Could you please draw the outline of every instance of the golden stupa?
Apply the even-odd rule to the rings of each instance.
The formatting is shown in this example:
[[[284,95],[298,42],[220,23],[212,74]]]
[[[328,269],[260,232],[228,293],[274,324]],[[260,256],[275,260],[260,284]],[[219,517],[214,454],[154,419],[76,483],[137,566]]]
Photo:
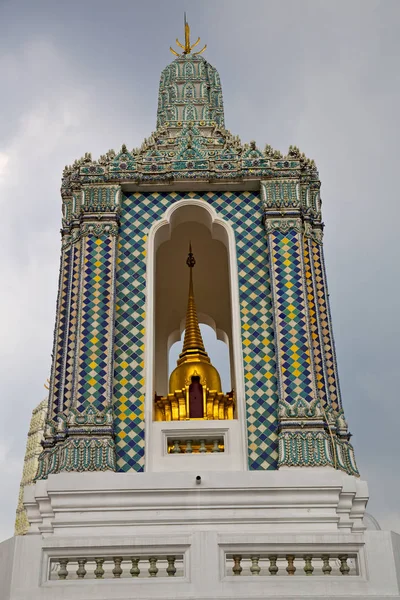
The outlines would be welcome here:
[[[212,365],[209,357],[205,349],[199,325],[193,289],[193,276],[192,272],[196,262],[190,244],[188,257],[186,262],[190,270],[189,281],[189,288],[184,341],[182,351],[177,362],[177,366],[171,374],[169,381],[169,394],[164,397],[155,395],[155,420],[160,421],[198,419],[234,419],[234,399],[233,392],[226,394],[222,393],[220,376],[216,368]]]

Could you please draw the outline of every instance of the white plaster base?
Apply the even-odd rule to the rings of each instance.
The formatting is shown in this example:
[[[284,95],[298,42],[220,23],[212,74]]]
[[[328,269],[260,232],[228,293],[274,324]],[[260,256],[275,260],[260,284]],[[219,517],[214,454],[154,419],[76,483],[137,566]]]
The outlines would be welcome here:
[[[200,472],[202,482],[196,485],[194,473],[153,473],[131,474],[101,473],[56,475],[29,488],[24,498],[32,528],[28,535],[0,543],[0,600],[117,600],[162,598],[187,600],[284,598],[400,598],[400,536],[389,532],[364,530],[362,519],[368,495],[366,483],[331,469],[289,469],[275,472]],[[134,556],[139,553],[156,556],[180,553],[184,556],[184,576],[176,577],[65,580],[49,580],[49,558],[97,556]],[[297,555],[340,552],[358,555],[358,575],[303,576],[299,568],[296,576],[234,576],[226,562],[225,555],[253,553],[266,554],[274,552]]]

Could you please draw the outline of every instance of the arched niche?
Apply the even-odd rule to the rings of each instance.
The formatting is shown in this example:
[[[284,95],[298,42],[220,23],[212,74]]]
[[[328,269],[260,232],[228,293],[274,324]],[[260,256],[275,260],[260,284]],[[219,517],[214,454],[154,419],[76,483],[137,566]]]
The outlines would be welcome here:
[[[195,298],[199,321],[210,325],[219,337],[228,341],[228,348],[231,344],[232,334],[232,318],[227,247],[220,241],[213,238],[210,229],[198,220],[191,220],[179,224],[171,230],[170,239],[163,242],[156,251],[155,280],[155,354],[154,377],[156,393],[165,396],[168,392],[168,353],[172,342],[180,338],[184,328],[188,293],[189,270],[186,264],[189,242],[191,242],[196,262],[193,273]],[[196,208],[190,212],[193,219],[199,216]],[[230,373],[230,380],[234,380],[234,373]],[[227,392],[231,390],[232,386],[227,390],[222,390]],[[233,363],[230,369],[234,371]]]
[[[163,218],[152,226],[147,241],[147,267],[145,369],[146,392],[145,403],[146,438],[146,470],[158,470],[158,459],[155,455],[163,455],[160,433],[165,424],[153,422],[153,405],[155,393],[164,394],[168,392],[168,354],[171,344],[179,339],[184,328],[188,294],[189,272],[186,261],[190,240],[196,260],[194,271],[194,289],[199,321],[205,323],[213,328],[218,338],[226,342],[229,348],[231,379],[232,387],[235,391],[237,406],[235,421],[212,422],[178,422],[179,427],[216,427],[223,422],[226,431],[232,429],[230,448],[236,458],[223,468],[246,468],[246,442],[244,385],[240,325],[238,283],[235,238],[231,225],[223,220],[207,202],[198,198],[188,198],[175,203],[167,209]],[[177,422],[169,422],[169,426],[177,426]]]

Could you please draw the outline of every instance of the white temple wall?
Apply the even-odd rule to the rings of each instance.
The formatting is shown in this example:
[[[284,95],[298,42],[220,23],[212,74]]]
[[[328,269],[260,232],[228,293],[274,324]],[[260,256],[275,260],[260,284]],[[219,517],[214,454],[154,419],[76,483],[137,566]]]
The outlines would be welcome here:
[[[17,537],[13,537],[0,543],[0,600],[8,600],[10,593],[12,577],[14,566],[14,559],[15,545],[19,538]]]
[[[0,590],[0,600],[129,600],[133,598],[174,600],[191,598],[242,600],[273,598],[289,599],[300,598],[330,599],[339,597],[343,600],[351,598],[380,600],[384,598],[399,599],[399,565],[396,556],[400,543],[400,536],[391,532],[373,531],[356,534],[321,533],[307,534],[296,533],[273,534],[249,533],[236,526],[236,532],[221,532],[206,525],[192,529],[189,525],[178,533],[138,534],[134,536],[121,533],[110,536],[101,535],[93,530],[92,535],[45,536],[38,533],[14,538],[0,544],[0,555],[2,559],[2,586]],[[249,570],[250,560],[241,560],[245,570],[237,577],[232,571],[232,554],[239,552],[243,555],[260,556],[261,573],[255,577]],[[331,558],[340,552],[357,555],[357,573],[350,559],[351,573],[344,577],[339,570],[339,560]],[[167,577],[165,570],[167,565],[166,556],[172,554],[183,557],[176,562],[178,568],[174,577]],[[95,556],[109,557],[104,564],[105,572],[101,580],[94,578]],[[330,553],[333,570],[330,575],[322,575],[320,555]],[[310,577],[305,576],[303,555],[311,552],[316,570]],[[278,555],[279,572],[274,578],[269,574],[267,557],[272,554]],[[291,554],[295,556],[296,573],[291,577],[286,574],[284,557]],[[140,577],[131,577],[131,556],[140,556]],[[60,569],[59,560],[69,558],[67,579],[61,580],[57,574]],[[149,556],[157,557],[158,574],[152,578],[148,576]],[[114,556],[122,557],[122,572],[117,579],[112,572]],[[79,579],[76,573],[78,561],[86,557],[84,578]]]

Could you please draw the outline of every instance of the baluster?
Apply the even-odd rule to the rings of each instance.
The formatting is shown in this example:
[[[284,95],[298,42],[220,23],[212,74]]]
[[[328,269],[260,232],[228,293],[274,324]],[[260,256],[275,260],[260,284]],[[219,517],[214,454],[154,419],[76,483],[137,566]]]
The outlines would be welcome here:
[[[213,441],[213,445],[212,452],[214,453],[218,453],[220,451],[219,448],[219,440],[217,439]]]
[[[59,565],[60,567],[58,571],[58,575],[59,579],[64,580],[68,577],[68,573],[67,566],[69,560],[65,558],[60,558],[59,561]]]
[[[294,565],[295,556],[293,555],[287,555],[286,558],[287,562],[288,560],[288,565],[286,568],[286,570],[289,576],[293,576],[295,574],[296,568]]]
[[[202,439],[198,441],[200,442],[199,450],[199,453],[206,453],[207,451],[205,441],[206,440]]]
[[[261,570],[261,569],[258,563],[259,563],[260,556],[258,555],[254,555],[250,557],[252,563],[250,567],[250,571],[252,574],[253,575],[259,575]]]
[[[150,565],[148,570],[150,577],[156,577],[158,572],[158,569],[156,565],[158,559],[156,558],[158,557],[151,556],[153,557],[149,557],[149,561]]]
[[[185,453],[191,453],[193,452],[192,447],[192,440],[187,440],[186,442],[186,446]]]
[[[114,578],[120,578],[123,571],[121,567],[121,565],[123,558],[121,557],[113,557],[114,565],[115,565],[112,571]]]
[[[174,445],[172,451],[174,453],[181,453],[180,445],[180,441],[178,440],[174,440],[173,443]]]
[[[87,572],[85,568],[85,565],[87,561],[87,559],[83,558],[79,558],[81,559],[77,559],[78,564],[78,568],[76,572],[78,578],[83,579],[85,576]]]
[[[278,572],[279,568],[276,563],[277,563],[277,556],[275,555],[273,556],[269,556],[270,565],[269,567],[269,571],[271,575],[276,575]]]
[[[58,560],[56,561],[51,561],[49,567],[50,567],[49,580],[51,580],[57,577],[57,575],[59,568],[59,562]],[[55,574],[54,576],[53,578],[53,574]]]
[[[94,569],[95,578],[98,579],[102,579],[105,571],[104,570],[103,566],[105,559],[103,558],[95,558],[96,566],[95,571]]]
[[[131,557],[132,567],[130,570],[130,573],[132,577],[139,577],[140,571],[140,569],[138,565],[140,560],[140,558],[136,557]]]
[[[174,577],[176,573],[177,569],[176,570],[175,563],[176,557],[174,556],[167,556],[168,565],[166,571],[169,577]]]
[[[332,568],[329,563],[329,555],[322,555],[323,564],[322,569],[322,573],[323,571],[324,575],[330,575],[332,570]]]
[[[305,563],[304,570],[307,576],[311,576],[314,570],[314,568],[312,565],[312,555],[305,555],[304,558]]]
[[[340,561],[340,571],[342,574],[343,575],[349,575],[350,568],[347,563],[348,555],[346,554],[342,555],[339,555],[338,557]]]
[[[243,571],[241,564],[242,556],[240,555],[235,555],[231,558],[233,558],[234,564],[232,568],[233,573],[238,576],[241,575],[242,569]]]

